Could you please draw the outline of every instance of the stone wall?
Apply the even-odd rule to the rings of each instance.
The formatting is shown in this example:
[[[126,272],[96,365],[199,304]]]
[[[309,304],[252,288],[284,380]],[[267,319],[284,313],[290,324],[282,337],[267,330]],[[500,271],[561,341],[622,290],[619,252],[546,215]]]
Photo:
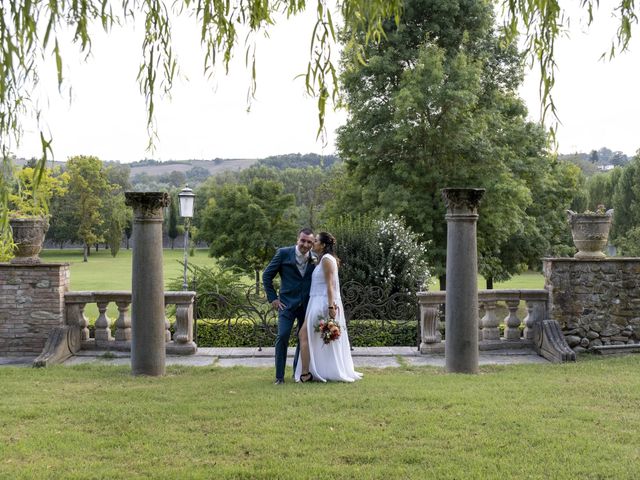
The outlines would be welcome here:
[[[545,287],[549,292],[549,318],[559,321],[568,344],[578,353],[591,347],[603,345],[618,345],[636,343],[640,342],[640,258],[615,257],[598,260],[580,260],[572,258],[548,258],[543,260]]]
[[[35,356],[40,354],[52,328],[63,325],[65,321],[65,310],[64,295],[69,286],[69,264],[51,264],[17,265],[0,263],[0,356]]]

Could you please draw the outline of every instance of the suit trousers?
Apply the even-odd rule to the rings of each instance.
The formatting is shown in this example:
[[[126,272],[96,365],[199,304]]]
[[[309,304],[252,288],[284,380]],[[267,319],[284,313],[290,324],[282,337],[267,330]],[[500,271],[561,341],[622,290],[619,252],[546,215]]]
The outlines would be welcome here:
[[[278,317],[278,330],[275,345],[275,357],[276,379],[284,379],[288,346],[291,333],[295,319],[297,322],[296,336],[298,330],[304,322],[306,307],[301,304],[294,309],[289,309],[280,311]],[[293,366],[293,370],[295,373],[299,355],[299,341],[295,351]]]

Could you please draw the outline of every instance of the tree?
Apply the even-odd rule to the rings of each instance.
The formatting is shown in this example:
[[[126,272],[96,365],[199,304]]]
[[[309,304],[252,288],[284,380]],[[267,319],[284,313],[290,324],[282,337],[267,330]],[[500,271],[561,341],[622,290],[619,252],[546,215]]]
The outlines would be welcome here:
[[[175,240],[178,235],[178,215],[176,203],[177,198],[174,194],[171,203],[170,201],[169,209],[169,213],[167,234],[171,241],[171,248],[173,251]]]
[[[622,152],[618,151],[615,151],[610,161],[611,164],[615,166],[622,166],[629,162],[627,155]]]
[[[640,227],[640,156],[636,155],[623,169],[615,186],[613,200],[614,215],[612,224],[611,237],[612,242],[617,246],[629,245],[631,239],[627,237],[634,229]],[[633,236],[635,239],[635,232]]]
[[[158,177],[158,181],[162,183],[166,183],[172,187],[181,187],[185,185],[186,181],[186,174],[181,171],[174,170],[170,172],[163,174]]]
[[[260,279],[260,272],[275,253],[277,248],[292,243],[295,239],[297,226],[295,220],[288,214],[294,205],[294,197],[290,194],[284,194],[282,184],[273,181],[256,179],[248,186],[233,183],[215,187],[201,216],[201,224],[198,238],[208,242],[210,246],[209,252],[212,257],[224,257],[224,263],[251,270],[255,273],[256,291],[259,291]]]
[[[429,262],[444,288],[446,241],[445,209],[441,196],[441,188],[456,186],[484,186],[487,191],[481,207],[478,234],[481,273],[490,278],[503,279],[522,268],[536,252],[530,248],[516,251],[517,257],[507,261],[504,252],[515,235],[542,227],[529,211],[540,188],[550,185],[549,177],[556,175],[553,158],[546,152],[547,135],[541,127],[526,120],[527,111],[516,92],[522,77],[522,66],[519,55],[513,46],[506,48],[492,29],[493,15],[490,5],[482,1],[415,0],[407,2],[400,26],[387,23],[387,38],[378,45],[367,48],[368,64],[346,70],[341,77],[345,101],[349,109],[348,123],[338,131],[338,149],[351,177],[336,195],[344,210],[375,211],[400,215],[414,231],[434,242],[428,250]],[[561,207],[568,208],[570,196]]]
[[[586,182],[587,196],[588,200],[586,210],[597,211],[598,205],[603,205],[608,209],[613,207],[613,202],[615,187],[622,173],[622,168],[616,168],[609,171],[596,174],[588,178]]]
[[[106,228],[105,239],[109,246],[112,257],[116,257],[120,249],[123,237],[124,229],[127,221],[131,214],[131,210],[126,207],[123,193],[115,194],[116,187],[111,186],[112,194],[107,196],[104,205],[104,215]]]
[[[68,192],[64,196],[53,197],[50,204],[50,225],[46,235],[46,239],[57,244],[61,250],[65,243],[79,240],[77,236],[78,232],[77,223],[77,214],[73,210],[71,204],[71,198]]]
[[[23,167],[16,175],[16,183],[14,191],[9,196],[9,209],[13,214],[26,215],[37,215],[48,212],[51,199],[55,197],[62,197],[66,192],[69,178],[68,174],[61,172],[59,168],[55,170],[48,168],[44,170],[36,186],[35,177],[36,170],[32,167]]]
[[[195,166],[186,172],[186,178],[189,183],[193,186],[199,184],[208,178],[210,174],[209,170],[203,167],[199,166]]]
[[[110,184],[118,187],[117,191],[122,193],[126,191],[131,190],[132,186],[130,178],[131,170],[130,166],[121,164],[117,162],[112,162],[104,166],[107,179]]]
[[[67,170],[69,174],[69,185],[70,205],[72,210],[76,215],[77,235],[84,245],[83,261],[87,262],[90,246],[100,240],[100,228],[104,222],[102,214],[103,200],[107,195],[110,189],[102,163],[97,157],[87,156],[78,156],[70,158],[67,162]]]

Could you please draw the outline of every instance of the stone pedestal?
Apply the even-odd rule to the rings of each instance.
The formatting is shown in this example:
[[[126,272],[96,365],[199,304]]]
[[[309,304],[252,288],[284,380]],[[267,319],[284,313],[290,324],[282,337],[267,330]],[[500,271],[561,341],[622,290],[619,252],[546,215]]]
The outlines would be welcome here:
[[[131,356],[132,374],[157,376],[165,374],[165,315],[162,238],[163,208],[169,205],[169,195],[164,192],[125,192],[126,205],[133,207],[134,214],[133,226],[132,269],[131,337]]]
[[[543,268],[545,280],[545,288],[549,293],[549,317],[557,320],[569,346],[578,353],[604,346],[634,345],[640,342],[640,258],[613,257],[600,259],[553,258],[543,259]]]
[[[68,263],[11,264],[1,263],[0,268],[0,356],[37,356],[42,350],[52,329],[65,325],[65,307],[64,296],[69,287],[69,267]]]
[[[477,279],[477,243],[476,239],[477,209],[485,189],[476,189],[448,188],[441,191],[448,210],[446,217],[447,223],[447,242],[446,275],[447,282],[445,312],[446,333],[445,338],[445,364],[447,372],[468,373],[477,373],[479,356],[478,343],[478,302]]]

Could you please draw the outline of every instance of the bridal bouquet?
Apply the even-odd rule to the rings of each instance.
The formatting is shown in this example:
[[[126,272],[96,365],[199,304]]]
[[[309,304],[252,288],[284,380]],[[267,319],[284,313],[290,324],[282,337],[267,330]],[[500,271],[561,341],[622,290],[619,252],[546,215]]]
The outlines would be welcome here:
[[[318,322],[315,326],[314,330],[320,334],[324,344],[328,344],[333,341],[339,338],[341,333],[341,329],[339,324],[336,320],[329,317],[318,316]]]

